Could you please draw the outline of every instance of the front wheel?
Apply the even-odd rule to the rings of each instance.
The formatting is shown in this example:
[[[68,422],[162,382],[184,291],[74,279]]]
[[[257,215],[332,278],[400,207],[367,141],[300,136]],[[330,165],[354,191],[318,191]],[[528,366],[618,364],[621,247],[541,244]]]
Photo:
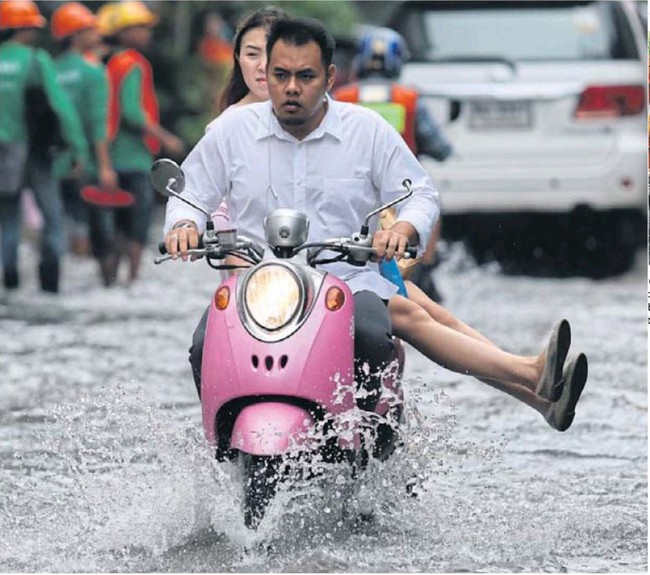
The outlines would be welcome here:
[[[280,458],[272,456],[260,456],[240,453],[239,457],[242,464],[244,479],[244,521],[247,528],[256,529],[263,518],[269,504],[275,495],[279,479]]]

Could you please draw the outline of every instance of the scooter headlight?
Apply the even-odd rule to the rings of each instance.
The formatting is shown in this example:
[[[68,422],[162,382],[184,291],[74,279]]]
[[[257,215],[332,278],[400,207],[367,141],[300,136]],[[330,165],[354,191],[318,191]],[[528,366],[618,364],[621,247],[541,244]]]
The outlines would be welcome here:
[[[298,279],[294,273],[284,266],[274,265],[265,265],[254,271],[247,281],[244,293],[244,301],[248,312],[253,321],[263,328],[270,331],[280,329],[291,321],[299,310],[301,302],[301,292]]]

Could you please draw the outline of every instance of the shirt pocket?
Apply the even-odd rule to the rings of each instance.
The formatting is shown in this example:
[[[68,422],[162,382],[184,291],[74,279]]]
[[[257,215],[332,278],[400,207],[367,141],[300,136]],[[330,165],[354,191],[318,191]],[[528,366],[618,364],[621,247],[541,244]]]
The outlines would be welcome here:
[[[368,180],[360,178],[353,179],[325,178],[323,184],[323,193],[321,197],[320,210],[330,230],[337,236],[350,234],[358,231],[365,216],[374,207],[375,201],[371,184]]]

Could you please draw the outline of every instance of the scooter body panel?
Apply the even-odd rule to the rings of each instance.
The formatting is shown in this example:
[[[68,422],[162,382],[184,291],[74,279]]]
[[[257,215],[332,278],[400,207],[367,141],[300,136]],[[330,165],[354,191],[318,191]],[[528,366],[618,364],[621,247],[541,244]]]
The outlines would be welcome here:
[[[253,455],[266,456],[271,456],[287,452],[293,448],[309,445],[310,439],[308,432],[315,422],[310,414],[302,408],[283,402],[263,402],[250,405],[243,408],[235,420],[230,442],[230,448],[239,450]]]
[[[312,308],[305,320],[295,332],[280,341],[268,342],[253,337],[240,318],[236,276],[228,279],[221,285],[229,287],[231,296],[227,308],[219,311],[212,302],[208,315],[203,355],[202,378],[202,404],[204,429],[207,440],[214,445],[217,441],[216,433],[220,408],[234,400],[255,401],[257,397],[260,402],[285,396],[288,402],[297,399],[317,404],[329,413],[338,414],[354,408],[356,404],[353,390],[354,368],[354,299],[346,284],[334,276],[327,274],[314,298]],[[326,291],[333,286],[340,288],[346,297],[343,306],[335,311],[328,310],[325,304]]]

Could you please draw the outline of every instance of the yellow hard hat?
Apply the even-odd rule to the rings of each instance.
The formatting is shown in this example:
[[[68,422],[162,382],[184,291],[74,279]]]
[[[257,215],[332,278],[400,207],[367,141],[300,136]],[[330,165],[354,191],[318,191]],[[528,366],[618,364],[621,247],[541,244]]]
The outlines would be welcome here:
[[[101,6],[98,11],[96,17],[96,25],[99,32],[102,36],[109,37],[115,33],[115,12],[118,5],[117,3],[108,3]]]
[[[109,25],[110,35],[113,35],[127,28],[134,26],[153,26],[158,22],[158,18],[143,2],[136,0],[129,0],[115,3],[109,13]]]

